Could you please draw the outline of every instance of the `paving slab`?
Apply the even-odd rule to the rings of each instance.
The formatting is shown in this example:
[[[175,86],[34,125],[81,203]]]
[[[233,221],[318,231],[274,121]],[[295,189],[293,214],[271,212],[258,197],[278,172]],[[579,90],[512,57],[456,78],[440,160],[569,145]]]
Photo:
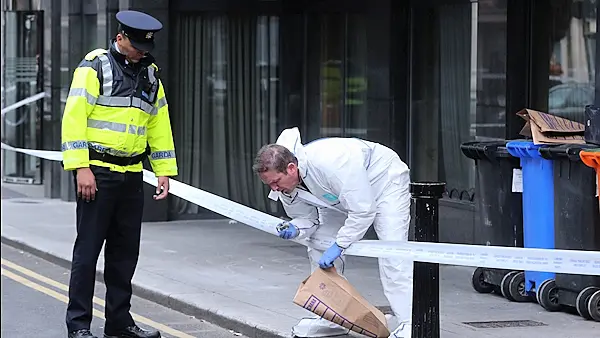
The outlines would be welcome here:
[[[310,273],[305,247],[279,238],[239,223],[223,219],[144,223],[139,264],[134,277],[135,293],[140,296],[238,332],[250,337],[290,337],[291,327],[301,318],[311,314],[292,303],[296,288]],[[441,325],[443,338],[517,337],[530,338],[534,335],[542,335],[546,338],[574,338],[599,337],[600,323],[584,320],[578,316],[562,312],[549,313],[534,303],[513,303],[499,296],[478,294],[469,286],[472,268],[456,266],[441,266]],[[19,186],[3,184],[3,195],[7,188],[13,191],[9,198],[2,198],[2,241],[32,252],[57,263],[68,266],[75,234],[75,204],[71,202],[20,196]],[[348,279],[369,302],[380,307],[388,307],[378,276],[377,260],[371,258],[349,257],[346,270]],[[482,328],[470,326],[464,322],[523,321],[539,322],[541,326],[529,326],[498,328]],[[97,266],[99,279],[103,270],[102,253]]]

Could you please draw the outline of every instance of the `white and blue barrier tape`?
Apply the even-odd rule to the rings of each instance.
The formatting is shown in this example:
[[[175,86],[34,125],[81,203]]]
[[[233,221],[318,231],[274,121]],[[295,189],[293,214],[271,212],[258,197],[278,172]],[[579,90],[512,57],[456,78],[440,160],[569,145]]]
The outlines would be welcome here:
[[[455,244],[420,242],[401,242],[374,240],[362,240],[355,243],[344,252],[349,255],[378,258],[399,256],[422,262],[478,267],[515,270],[541,271],[567,274],[600,275],[600,251],[588,251],[523,248]],[[276,226],[280,223],[281,219],[172,179],[170,179],[170,193],[197,205],[254,228],[277,236]],[[35,150],[12,147],[2,143],[2,149],[26,154],[53,161],[62,161],[62,153],[58,151]],[[293,240],[300,244],[322,250],[328,248],[333,242],[334,238],[312,237],[308,240]],[[153,186],[157,186],[157,179],[151,171],[143,170],[144,181]]]
[[[44,92],[40,92],[40,93],[34,95],[30,97],[10,105],[4,108],[2,108],[0,112],[2,117],[7,113],[14,110],[22,106],[24,106],[37,101],[43,98],[48,97],[48,94]]]

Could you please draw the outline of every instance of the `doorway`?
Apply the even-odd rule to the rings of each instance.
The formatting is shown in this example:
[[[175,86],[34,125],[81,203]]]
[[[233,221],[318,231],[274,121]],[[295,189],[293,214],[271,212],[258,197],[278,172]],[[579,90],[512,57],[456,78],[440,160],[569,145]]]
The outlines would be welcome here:
[[[2,142],[14,147],[34,149],[42,149],[42,127],[43,105],[43,91],[43,11],[5,11],[5,27],[3,27],[3,39],[5,55],[2,83],[3,110],[2,115]],[[4,182],[31,184],[42,184],[42,159],[19,153],[3,151],[2,162],[2,177]]]

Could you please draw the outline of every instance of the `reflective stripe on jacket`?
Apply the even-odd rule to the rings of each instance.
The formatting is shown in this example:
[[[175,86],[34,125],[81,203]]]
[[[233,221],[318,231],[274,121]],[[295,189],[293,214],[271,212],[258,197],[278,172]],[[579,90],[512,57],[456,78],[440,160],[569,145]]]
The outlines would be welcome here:
[[[153,63],[154,59],[149,55],[133,67],[126,65],[124,57],[111,46],[110,50],[97,49],[88,53],[74,71],[73,78],[67,98],[62,121],[62,148],[64,169],[68,170],[95,165],[107,167],[120,172],[131,171],[138,172],[142,170],[142,163],[126,166],[120,166],[96,160],[89,160],[89,148],[116,156],[129,157],[144,153],[149,145],[149,159],[153,170],[157,176],[174,176],[178,173],[167,102],[162,82],[157,75],[157,66]]]

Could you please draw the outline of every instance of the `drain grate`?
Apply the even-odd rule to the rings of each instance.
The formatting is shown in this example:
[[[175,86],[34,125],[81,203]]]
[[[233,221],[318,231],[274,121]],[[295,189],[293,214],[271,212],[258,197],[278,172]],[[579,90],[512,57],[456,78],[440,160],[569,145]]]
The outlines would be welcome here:
[[[543,326],[547,326],[547,324],[540,322],[528,320],[513,320],[509,321],[494,321],[472,322],[464,322],[462,323],[476,328],[502,328],[523,327],[530,327]]]

